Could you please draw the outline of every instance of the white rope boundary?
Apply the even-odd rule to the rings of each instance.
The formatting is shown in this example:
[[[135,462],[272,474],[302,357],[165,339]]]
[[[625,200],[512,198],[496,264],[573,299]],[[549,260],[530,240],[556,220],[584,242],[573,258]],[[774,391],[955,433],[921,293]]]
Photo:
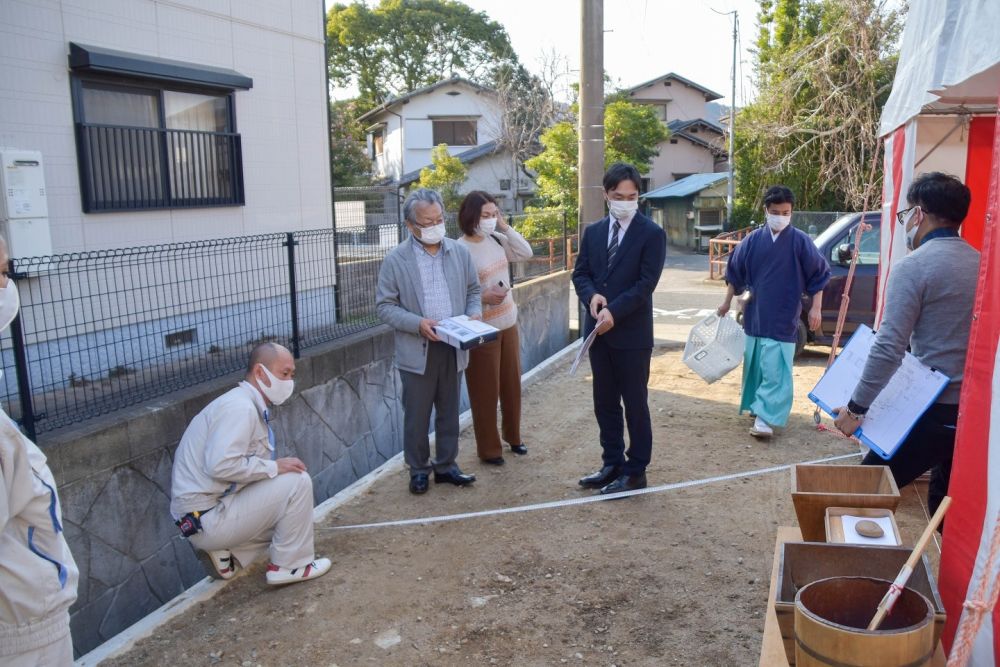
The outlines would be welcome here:
[[[759,476],[790,469],[796,465],[823,464],[860,456],[859,452],[803,462],[787,464],[700,479],[674,483],[602,496],[598,495],[475,512],[343,526],[315,526],[314,530],[329,532],[436,523],[486,516],[525,512],[598,502],[692,487],[744,478]],[[124,654],[140,640],[150,636],[160,627],[199,603],[207,601],[244,574],[245,570],[228,580],[218,580],[207,577],[171,600],[161,607],[75,661],[75,667],[87,667],[98,664],[104,660]],[[314,508],[313,515],[314,524],[322,521],[337,508],[361,495],[379,479],[403,468],[402,453],[398,453],[374,470]],[[545,377],[564,359],[574,352],[582,343],[582,339],[577,339],[522,376],[522,386],[527,386]],[[471,411],[467,411],[460,416],[460,427],[463,431],[471,422]]]
[[[754,477],[788,470],[797,465],[812,465],[829,463],[859,456],[858,452],[802,462],[792,463],[700,479],[690,480],[604,495],[596,495],[510,507],[463,513],[340,526],[317,527],[316,530],[329,531],[357,530],[439,523],[475,518],[559,508],[600,502],[681,489],[734,480]]]

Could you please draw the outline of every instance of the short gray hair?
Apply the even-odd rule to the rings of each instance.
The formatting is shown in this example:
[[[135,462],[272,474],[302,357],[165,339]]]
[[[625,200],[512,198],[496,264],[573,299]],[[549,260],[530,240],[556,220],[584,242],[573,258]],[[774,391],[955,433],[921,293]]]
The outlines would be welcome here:
[[[419,188],[409,193],[404,201],[402,208],[403,220],[416,224],[415,213],[415,209],[418,204],[437,204],[441,209],[443,214],[445,209],[443,200],[441,196],[437,191],[426,188]]]

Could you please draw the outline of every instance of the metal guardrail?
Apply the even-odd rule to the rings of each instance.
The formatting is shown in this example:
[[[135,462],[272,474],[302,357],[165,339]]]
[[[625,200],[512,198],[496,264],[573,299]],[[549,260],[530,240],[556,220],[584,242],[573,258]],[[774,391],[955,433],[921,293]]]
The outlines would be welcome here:
[[[744,237],[752,231],[753,226],[741,229],[723,233],[709,240],[709,267],[711,280],[724,279],[725,271],[729,256]]]

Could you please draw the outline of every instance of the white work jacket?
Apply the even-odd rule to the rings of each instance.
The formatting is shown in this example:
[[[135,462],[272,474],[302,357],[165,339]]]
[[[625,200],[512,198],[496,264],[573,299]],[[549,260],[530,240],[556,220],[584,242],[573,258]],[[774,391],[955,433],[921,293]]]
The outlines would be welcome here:
[[[70,632],[68,609],[77,598],[78,570],[64,536],[61,507],[52,475],[42,451],[18,430],[17,425],[0,410],[0,665],[12,656],[26,654],[65,638]]]
[[[278,473],[273,444],[269,440],[265,401],[257,389],[243,380],[239,385],[210,403],[189,424],[175,453],[172,475],[171,505],[170,510],[175,520],[190,512],[207,510],[215,506],[223,495],[237,492],[245,485],[258,480],[275,477]]]

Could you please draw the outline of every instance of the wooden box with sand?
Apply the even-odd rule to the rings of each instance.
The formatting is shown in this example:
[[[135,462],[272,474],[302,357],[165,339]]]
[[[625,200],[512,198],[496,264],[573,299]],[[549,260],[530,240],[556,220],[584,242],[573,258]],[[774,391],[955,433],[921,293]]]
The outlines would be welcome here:
[[[899,490],[891,473],[887,466],[838,465],[794,465],[791,471],[792,500],[803,538],[806,542],[822,542],[826,539],[825,519],[826,509],[831,507],[873,508],[886,509],[895,512],[900,502]]]
[[[911,553],[911,549],[902,547],[794,542],[782,544],[777,573],[774,607],[789,665],[795,665],[794,611],[796,595],[803,588],[813,582],[833,577],[868,577],[893,581]],[[935,645],[943,630],[946,616],[928,560],[923,555],[917,563],[907,585],[929,600],[934,610],[934,637]],[[874,606],[869,612],[869,617],[874,611]]]

